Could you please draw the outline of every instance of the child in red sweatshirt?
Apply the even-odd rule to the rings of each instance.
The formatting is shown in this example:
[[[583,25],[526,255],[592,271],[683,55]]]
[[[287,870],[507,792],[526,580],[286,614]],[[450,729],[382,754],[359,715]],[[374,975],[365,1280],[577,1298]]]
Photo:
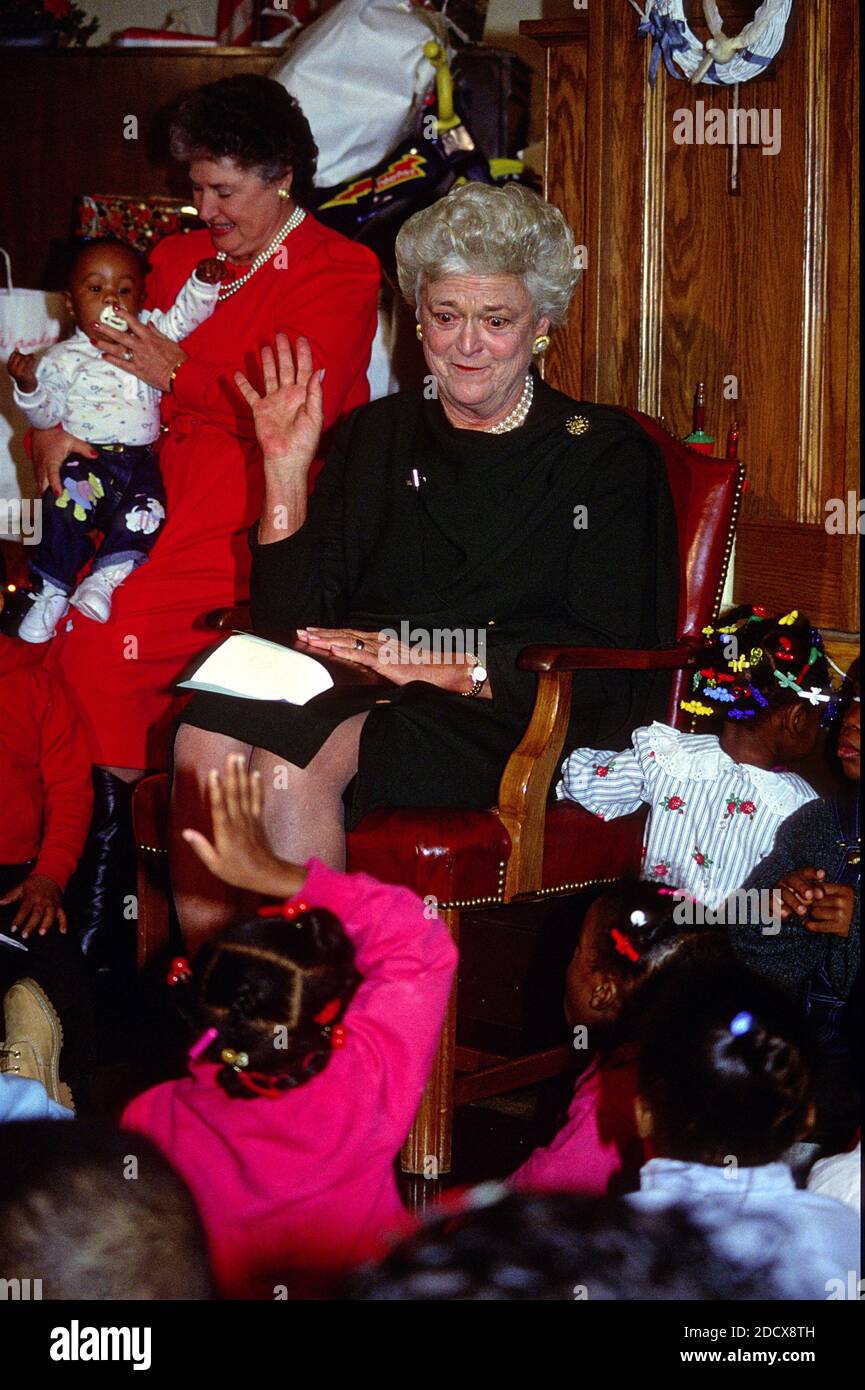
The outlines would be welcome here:
[[[190,1076],[155,1087],[129,1104],[121,1123],[156,1142],[188,1184],[202,1214],[219,1288],[227,1297],[307,1297],[322,1293],[335,1275],[383,1252],[386,1236],[408,1221],[397,1190],[393,1163],[413,1121],[435,1052],[456,965],[456,949],[446,929],[413,893],[361,875],[335,872],[313,859],[303,868],[280,861],[268,849],[260,825],[260,787],[240,759],[229,759],[222,779],[211,773],[214,846],[196,832],[184,832],[211,870],[235,886],[286,899],[283,905],[230,929],[205,946],[196,958],[191,986],[198,1041],[190,1052]]]
[[[58,1011],[66,1029],[65,1076],[77,1093],[90,1062],[90,995],[78,944],[69,937],[62,896],[83,848],[90,823],[92,800],[91,761],[84,732],[71,696],[62,681],[42,669],[38,652],[0,633],[0,933],[27,946],[25,952],[0,939],[0,995],[22,978],[35,979]],[[6,1044],[36,1041],[35,1034],[51,1031],[53,1009],[43,1003],[45,1018],[33,1018],[33,1037],[5,1037]],[[42,1076],[38,1076],[57,1099],[57,1076]],[[30,992],[33,1008],[42,997],[41,990]],[[56,1054],[48,1069],[56,1073]]]

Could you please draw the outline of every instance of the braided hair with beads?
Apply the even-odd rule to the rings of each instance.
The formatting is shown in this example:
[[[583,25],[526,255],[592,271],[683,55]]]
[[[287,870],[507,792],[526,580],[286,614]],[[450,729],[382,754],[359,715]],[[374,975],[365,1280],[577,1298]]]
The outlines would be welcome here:
[[[277,1098],[286,1091],[302,1085],[324,1070],[343,1035],[340,1022],[361,979],[355,965],[353,946],[338,918],[326,909],[300,906],[259,916],[229,928],[201,950],[195,961],[191,983],[194,1023],[207,1046],[195,1050],[196,1059],[221,1064],[216,1079],[229,1096],[240,1099]]]

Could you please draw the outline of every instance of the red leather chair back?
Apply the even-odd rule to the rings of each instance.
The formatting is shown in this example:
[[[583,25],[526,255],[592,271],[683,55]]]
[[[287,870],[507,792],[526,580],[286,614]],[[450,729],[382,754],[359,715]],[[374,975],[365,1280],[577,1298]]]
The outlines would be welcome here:
[[[740,462],[713,458],[690,449],[672,436],[652,418],[636,410],[626,409],[626,413],[641,425],[662,451],[675,510],[679,540],[681,580],[677,638],[700,637],[702,629],[718,614],[744,480],[744,468]],[[669,723],[680,724],[683,718],[678,704],[690,682],[689,672],[677,672],[673,680]]]

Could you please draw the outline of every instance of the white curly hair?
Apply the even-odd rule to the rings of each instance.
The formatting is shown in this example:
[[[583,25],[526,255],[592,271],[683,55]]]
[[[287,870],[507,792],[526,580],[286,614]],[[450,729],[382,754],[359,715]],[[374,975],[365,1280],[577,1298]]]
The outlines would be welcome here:
[[[581,273],[575,268],[575,239],[560,210],[521,184],[508,184],[501,188],[474,182],[456,187],[430,207],[419,211],[406,221],[396,239],[397,270],[400,288],[407,302],[418,309],[424,284],[454,274],[514,275],[524,282],[538,318],[548,316],[553,325],[561,324]]]

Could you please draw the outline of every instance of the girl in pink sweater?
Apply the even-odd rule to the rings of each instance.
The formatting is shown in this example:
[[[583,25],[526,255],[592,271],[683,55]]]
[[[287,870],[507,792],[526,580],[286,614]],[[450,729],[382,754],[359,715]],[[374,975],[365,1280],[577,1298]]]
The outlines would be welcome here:
[[[574,1031],[574,1048],[589,1048],[596,1055],[578,1079],[565,1123],[548,1146],[536,1149],[509,1180],[514,1187],[532,1191],[572,1190],[595,1195],[617,1195],[639,1188],[639,1170],[647,1157],[636,1124],[637,1054],[632,1038],[632,1023],[643,1006],[647,986],[664,973],[697,960],[727,956],[729,949],[723,930],[683,928],[672,917],[677,900],[669,889],[643,882],[623,883],[598,897],[587,910],[568,971],[564,1004],[567,1021]]]
[[[216,1278],[223,1296],[241,1298],[314,1297],[337,1274],[382,1252],[387,1234],[408,1224],[394,1177],[394,1160],[411,1126],[432,1062],[456,965],[456,950],[447,931],[413,893],[366,877],[335,872],[313,859],[303,868],[278,860],[269,850],[260,826],[260,788],[240,761],[229,760],[222,778],[211,773],[214,845],[192,831],[185,834],[210,868],[229,883],[286,901],[229,930],[204,947],[194,962],[191,984],[199,1039],[190,1051],[190,1076],[155,1087],[129,1104],[121,1124],[154,1140],[185,1179],[196,1199],[209,1239]]]

